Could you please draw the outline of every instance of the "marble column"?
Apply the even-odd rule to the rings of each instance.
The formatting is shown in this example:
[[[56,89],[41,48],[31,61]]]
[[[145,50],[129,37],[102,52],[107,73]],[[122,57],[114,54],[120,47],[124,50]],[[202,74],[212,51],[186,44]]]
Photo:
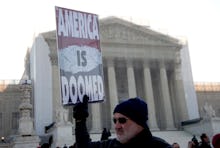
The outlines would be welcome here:
[[[128,86],[128,90],[129,98],[133,98],[137,96],[136,90],[136,86],[135,79],[134,71],[132,63],[132,61],[127,61],[126,65],[127,63],[127,72]]]
[[[164,121],[166,125],[166,130],[175,130],[174,123],[173,114],[172,110],[170,97],[169,88],[168,82],[167,75],[164,63],[160,63],[160,75],[161,87],[161,91],[163,92],[161,92],[164,105],[164,109],[165,109],[164,111],[165,121]]]
[[[93,133],[100,133],[101,129],[101,121],[102,123],[101,119],[101,115],[100,102],[96,102],[98,103],[91,103],[92,118],[92,127],[90,132]]]
[[[181,63],[180,58],[177,58],[175,62],[174,70],[174,74],[175,96],[176,101],[178,109],[179,109],[178,113],[179,117],[179,126],[181,126],[180,124],[181,122],[189,119],[189,117],[187,109],[186,101],[185,97],[184,88],[181,72]]]
[[[156,118],[157,119],[155,111],[155,105],[153,92],[151,76],[149,65],[146,61],[143,66],[144,66],[144,81],[145,91],[146,101],[148,105],[148,116],[149,114],[148,121],[150,129],[156,131],[154,130],[159,130],[157,122]]]
[[[56,53],[54,52],[56,51],[51,51],[51,53],[49,55],[52,67],[52,91],[53,103],[52,101],[53,105],[53,121],[58,122],[57,120],[58,120],[56,116],[57,115],[59,111],[58,111],[62,106],[61,99],[60,80],[58,64],[58,58]]]
[[[110,110],[111,116],[115,107],[118,103],[117,85],[116,81],[116,77],[114,63],[113,59],[108,59],[107,64],[108,81],[109,87],[109,92],[110,106]],[[111,129],[114,129],[113,122],[112,123]]]

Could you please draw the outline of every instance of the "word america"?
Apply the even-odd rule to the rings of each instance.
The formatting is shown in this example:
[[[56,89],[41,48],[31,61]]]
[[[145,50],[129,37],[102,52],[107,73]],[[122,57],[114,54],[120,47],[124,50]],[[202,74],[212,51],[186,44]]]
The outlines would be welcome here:
[[[65,9],[58,8],[58,36],[70,37],[79,38],[90,39],[94,39],[99,40],[98,16],[93,14],[79,12]]]

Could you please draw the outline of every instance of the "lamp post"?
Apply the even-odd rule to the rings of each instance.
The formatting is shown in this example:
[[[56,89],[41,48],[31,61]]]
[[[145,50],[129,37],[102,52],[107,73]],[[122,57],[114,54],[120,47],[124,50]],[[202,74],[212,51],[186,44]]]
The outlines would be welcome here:
[[[21,99],[21,105],[20,103],[19,108],[21,116],[19,120],[19,134],[23,136],[30,136],[34,134],[33,121],[33,120],[30,115],[33,107],[32,106],[30,103],[31,93],[31,80],[27,79],[22,79],[21,82],[20,88],[24,94]]]
[[[20,88],[23,93],[22,97],[21,98],[21,104],[19,105],[20,115],[19,124],[18,135],[15,136],[14,142],[12,147],[15,148],[27,148],[25,147],[31,148],[35,148],[39,146],[40,138],[36,135],[33,124],[33,120],[31,117],[32,106],[30,102],[32,86],[31,88],[31,80],[25,77],[25,79],[22,79],[20,84]]]

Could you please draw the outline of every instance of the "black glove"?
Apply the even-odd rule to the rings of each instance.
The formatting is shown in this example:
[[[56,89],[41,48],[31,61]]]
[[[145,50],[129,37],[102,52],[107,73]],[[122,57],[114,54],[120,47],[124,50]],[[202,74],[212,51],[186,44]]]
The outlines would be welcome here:
[[[88,103],[89,97],[86,95],[84,95],[83,100],[83,102],[78,103],[74,106],[73,111],[73,117],[77,120],[82,120],[86,119],[89,115],[88,110]]]

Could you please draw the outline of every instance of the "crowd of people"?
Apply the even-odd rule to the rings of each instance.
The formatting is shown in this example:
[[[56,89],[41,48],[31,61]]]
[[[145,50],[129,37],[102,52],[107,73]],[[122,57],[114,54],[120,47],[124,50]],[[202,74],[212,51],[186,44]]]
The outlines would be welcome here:
[[[194,134],[193,138],[188,142],[188,148],[220,148],[220,133],[217,134],[213,136],[212,140],[211,142],[209,137],[206,133],[202,133],[200,136],[200,141],[199,141]],[[172,148],[180,148],[180,145],[176,142],[175,141],[172,145]]]

